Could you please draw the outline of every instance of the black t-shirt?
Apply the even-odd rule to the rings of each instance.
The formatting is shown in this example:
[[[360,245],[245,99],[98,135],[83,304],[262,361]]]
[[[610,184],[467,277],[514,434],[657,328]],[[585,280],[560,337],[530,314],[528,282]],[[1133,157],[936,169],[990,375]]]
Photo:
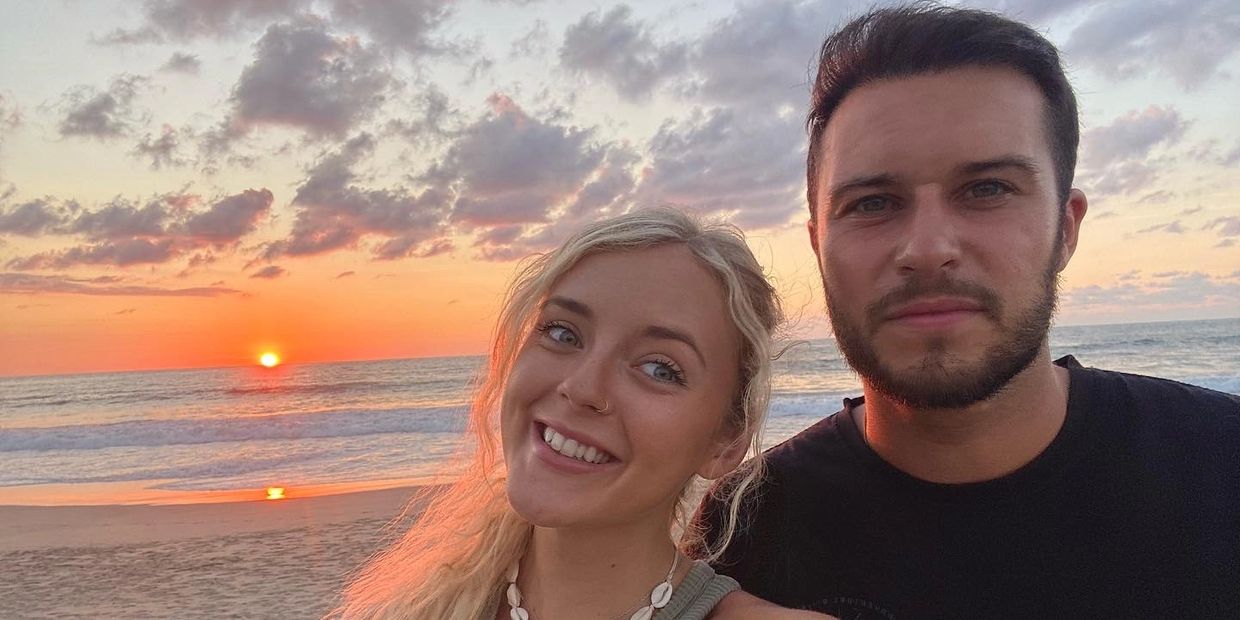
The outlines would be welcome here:
[[[768,476],[745,511],[738,533],[715,568],[737,579],[748,592],[783,605],[832,613],[844,620],[962,618],[1240,618],[1240,397],[1161,379],[1083,368],[1071,356],[1055,362],[1070,370],[1067,417],[1059,433],[1043,454],[1010,475],[980,483],[945,485],[919,480],[889,465],[868,447],[846,408],[767,452]],[[719,530],[720,506],[708,502],[701,513],[711,533]]]

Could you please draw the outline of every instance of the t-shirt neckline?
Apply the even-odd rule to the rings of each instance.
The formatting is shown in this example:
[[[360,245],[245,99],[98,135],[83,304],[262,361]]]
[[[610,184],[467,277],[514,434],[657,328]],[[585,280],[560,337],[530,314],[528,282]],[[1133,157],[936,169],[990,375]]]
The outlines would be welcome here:
[[[1035,458],[1013,472],[992,480],[957,484],[937,483],[918,478],[888,463],[867,444],[851,413],[852,407],[864,403],[864,397],[845,398],[843,410],[836,414],[839,430],[849,447],[866,467],[877,473],[883,483],[898,487],[904,492],[917,494],[927,499],[954,502],[991,501],[1006,496],[1017,497],[1034,492],[1058,480],[1085,451],[1076,448],[1084,439],[1091,391],[1086,385],[1090,376],[1073,356],[1066,355],[1053,362],[1069,371],[1067,409],[1063,425],[1049,445]]]

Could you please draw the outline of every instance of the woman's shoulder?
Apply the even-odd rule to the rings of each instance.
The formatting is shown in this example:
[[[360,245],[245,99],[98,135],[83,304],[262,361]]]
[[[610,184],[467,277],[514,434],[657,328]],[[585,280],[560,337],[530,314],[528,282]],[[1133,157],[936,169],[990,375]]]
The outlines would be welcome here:
[[[729,594],[719,602],[708,616],[708,620],[740,620],[749,619],[772,620],[835,620],[832,616],[810,611],[785,608],[742,591],[738,590]]]

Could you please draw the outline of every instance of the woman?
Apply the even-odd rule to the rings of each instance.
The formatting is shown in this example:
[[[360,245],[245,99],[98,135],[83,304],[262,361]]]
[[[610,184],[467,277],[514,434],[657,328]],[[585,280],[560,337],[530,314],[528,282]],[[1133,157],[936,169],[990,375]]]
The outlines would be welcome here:
[[[757,454],[768,394],[772,334],[782,318],[776,296],[737,230],[722,224],[700,224],[679,211],[656,208],[595,223],[525,267],[510,290],[500,316],[487,374],[471,408],[469,430],[476,442],[467,471],[454,484],[432,493],[421,516],[404,538],[372,560],[347,589],[339,613],[348,618],[554,619],[559,618],[822,618],[817,614],[786,610],[738,591],[734,580],[714,574],[704,562],[690,562],[681,549],[702,543],[693,532],[684,532],[685,500],[696,480],[732,477],[726,488],[732,517],[707,559],[716,557],[731,535],[739,502],[760,476],[759,460],[737,467],[748,451]]]

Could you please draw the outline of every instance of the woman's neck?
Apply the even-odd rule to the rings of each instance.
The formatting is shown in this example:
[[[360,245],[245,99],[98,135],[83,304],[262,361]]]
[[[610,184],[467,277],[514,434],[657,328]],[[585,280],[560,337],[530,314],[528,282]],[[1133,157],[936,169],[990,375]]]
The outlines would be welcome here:
[[[558,618],[606,619],[624,617],[649,601],[651,590],[666,577],[677,551],[665,524],[655,528],[630,525],[604,528],[549,528],[535,527],[528,548],[521,562],[519,584],[523,597],[522,605],[535,620]],[[682,561],[677,577],[687,569],[687,562]]]

